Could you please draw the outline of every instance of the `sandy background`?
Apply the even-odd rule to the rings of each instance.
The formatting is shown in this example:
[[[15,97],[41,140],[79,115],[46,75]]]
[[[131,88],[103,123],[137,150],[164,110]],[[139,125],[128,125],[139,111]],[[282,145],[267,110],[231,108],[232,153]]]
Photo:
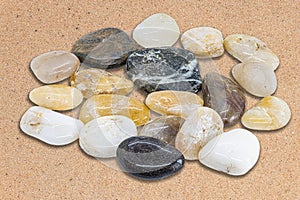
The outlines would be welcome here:
[[[169,199],[300,199],[299,162],[299,113],[300,77],[299,73],[300,37],[300,0],[285,1],[277,0],[266,2],[261,0],[251,1],[213,1],[209,0],[193,1],[117,1],[58,1],[46,1],[34,0],[30,1],[0,1],[0,23],[1,27],[0,40],[0,59],[1,63],[0,78],[1,83],[0,110],[0,199]],[[107,27],[117,27],[129,32],[145,18],[157,12],[165,12],[175,18],[182,32],[196,26],[211,26],[220,29],[224,36],[235,33],[244,33],[256,36],[265,42],[280,58],[281,64],[276,73],[278,80],[278,88],[275,95],[286,100],[292,111],[293,116],[288,126],[281,130],[267,133],[254,132],[261,142],[261,153],[259,161],[253,170],[244,177],[234,178],[210,170],[202,166],[197,162],[187,162],[181,173],[165,180],[156,182],[144,182],[133,179],[120,172],[105,166],[98,161],[83,154],[76,142],[70,145],[58,148],[52,147],[27,136],[20,131],[18,125],[21,115],[32,105],[27,98],[29,91],[41,85],[31,74],[28,64],[33,57],[50,50],[69,50],[80,36],[95,30]],[[229,76],[231,67],[238,62],[226,54],[220,59],[214,60],[220,73]],[[247,108],[251,108],[258,99],[248,96]]]

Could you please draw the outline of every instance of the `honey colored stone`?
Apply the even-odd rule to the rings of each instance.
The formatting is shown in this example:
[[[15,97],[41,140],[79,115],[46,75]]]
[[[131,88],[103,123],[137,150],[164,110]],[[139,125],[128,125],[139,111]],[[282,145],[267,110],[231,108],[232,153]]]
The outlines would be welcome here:
[[[120,95],[110,94],[103,94],[97,95],[91,97],[83,104],[81,108],[79,117],[82,122],[86,123],[92,120],[101,116],[116,115],[121,115],[126,116],[132,119],[137,126],[143,125],[149,121],[150,117],[150,111],[142,102],[138,100],[133,98]]]
[[[46,85],[48,86],[43,86],[36,88],[31,91],[29,95],[29,99],[34,103],[40,106],[54,110],[69,110],[74,108],[80,105],[83,99],[82,93],[77,89],[73,87],[62,85]]]
[[[133,90],[133,82],[127,79],[116,76],[104,70],[100,69],[86,69],[77,72],[72,76],[70,81],[71,85],[71,86],[75,87],[80,90],[85,98],[88,98],[94,95],[99,94],[115,94],[126,95]]]
[[[291,111],[289,107],[286,102],[281,99],[277,97],[271,96],[269,96],[264,98],[260,101],[252,108],[250,110],[246,111],[242,117],[242,124],[246,127],[250,129],[257,130],[276,130],[281,128],[287,125],[291,118]]]

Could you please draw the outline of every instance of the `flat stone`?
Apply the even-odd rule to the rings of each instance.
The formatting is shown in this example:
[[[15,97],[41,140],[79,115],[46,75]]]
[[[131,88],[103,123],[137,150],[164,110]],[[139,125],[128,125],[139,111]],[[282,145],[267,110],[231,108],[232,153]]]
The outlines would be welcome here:
[[[133,31],[133,38],[137,43],[146,48],[159,47],[171,46],[175,44],[179,37],[180,33],[179,27],[174,19],[168,15],[163,13],[160,13],[152,15],[139,24]]]
[[[277,79],[275,74],[273,70],[269,67],[262,63],[254,62],[256,63],[241,63],[237,65],[232,68],[232,74],[234,78],[246,91],[255,96],[262,97],[268,96],[272,94],[276,91],[277,87]]]
[[[81,61],[85,66],[104,69],[110,68],[117,67],[125,63],[128,56],[132,52],[140,48],[125,32],[119,29],[115,28],[105,28],[85,35],[78,40],[73,47],[72,50],[73,53],[78,56]]]
[[[230,79],[226,77],[214,72],[210,72],[204,77],[203,82],[203,98],[206,106],[211,108],[217,112],[221,117],[225,125],[229,126],[234,124],[238,122],[243,114],[245,109],[246,103],[246,98],[242,89],[234,82]]]
[[[133,53],[128,57],[127,64],[127,74],[137,87],[150,93],[151,92],[163,90],[168,90],[187,91],[196,93],[201,90],[201,80],[199,66],[198,62],[194,55],[189,51],[183,49],[175,48],[167,48],[156,48],[144,49]]]
[[[101,94],[115,94],[126,95],[132,91],[133,87],[133,82],[127,79],[116,76],[104,70],[100,69],[86,69],[77,72],[72,76],[70,80],[71,86],[75,87],[80,90],[85,98],[88,98],[94,95]]]
[[[124,140],[130,137],[137,135],[137,130],[135,125],[133,121],[127,117],[118,115],[111,116],[106,116],[97,118],[89,122],[81,129],[79,137],[79,143],[82,150],[89,155],[98,158],[109,158],[116,157],[116,153],[118,145]]]
[[[40,106],[51,109],[52,110],[70,110],[80,105],[83,99],[82,93],[77,89],[76,88],[64,85],[45,85],[47,86],[42,86],[34,89],[30,92],[29,97],[30,100],[34,103]]]
[[[185,159],[190,160],[198,160],[198,155],[200,150],[212,139],[223,132],[223,122],[221,118],[216,111],[210,108],[206,107],[199,107],[186,119],[176,137],[175,144],[176,148],[183,153]]]
[[[259,157],[260,151],[260,145],[258,140],[255,135],[248,131],[244,129],[233,129],[218,136],[209,141],[202,149],[199,154],[199,161],[204,165],[212,169],[231,175],[235,176],[239,176],[244,175],[252,169],[256,163]]]
[[[281,128],[287,125],[291,118],[291,111],[287,103],[283,100],[277,97],[273,96],[269,96],[264,98],[260,101],[252,108],[245,112],[243,116],[242,117],[241,121],[244,126],[250,129],[257,130],[276,130]]]
[[[134,177],[146,180],[156,180],[165,178],[173,175],[183,168],[184,164],[184,157],[175,147],[155,138],[143,136],[137,137],[132,137],[125,140],[120,144],[117,150],[117,160],[124,172],[128,173]]]
[[[223,42],[223,38],[222,33],[218,30],[214,28],[208,27],[196,27],[198,28],[193,28],[186,31],[181,37],[181,42],[184,48],[194,53],[197,57],[202,58],[214,58],[223,55],[224,51]]]
[[[278,57],[268,48],[264,42],[255,37],[243,34],[234,34],[227,36],[224,41],[224,46],[226,51],[234,57],[240,61],[245,63],[250,62],[261,62],[268,66],[275,71],[277,67],[278,67],[280,62]]]
[[[159,139],[166,142],[171,145],[175,146],[175,140],[176,136],[184,121],[185,120],[181,118],[176,116],[168,115],[170,116],[162,116],[158,117],[144,125],[140,132],[137,134],[143,136],[147,136]]]
[[[20,121],[20,127],[22,131],[28,135],[48,144],[57,146],[66,145],[71,143],[78,139],[80,129],[83,127],[83,123],[79,120],[45,108],[37,106],[32,106],[24,113]]]
[[[112,94],[102,94],[89,97],[81,107],[79,119],[84,123],[86,123],[94,119],[102,116],[115,115],[120,115],[128,117],[133,120],[137,127],[148,122],[150,118],[150,110],[140,101],[134,98],[120,95]]]

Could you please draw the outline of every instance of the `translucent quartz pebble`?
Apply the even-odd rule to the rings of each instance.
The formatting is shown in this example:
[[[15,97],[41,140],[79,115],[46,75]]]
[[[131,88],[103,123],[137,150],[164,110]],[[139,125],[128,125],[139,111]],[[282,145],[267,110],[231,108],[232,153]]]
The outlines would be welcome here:
[[[250,110],[246,111],[242,117],[242,124],[246,127],[250,129],[257,130],[276,130],[281,128],[287,125],[291,118],[291,111],[289,107],[286,102],[281,99],[277,97],[271,96],[269,96],[264,98],[260,101],[252,108]]]
[[[76,72],[70,79],[71,86],[75,87],[80,90],[85,98],[88,98],[94,95],[99,94],[116,94],[125,95],[132,91],[133,87],[133,83],[130,80],[116,76],[104,70],[100,69],[87,69]]]
[[[150,110],[140,101],[134,98],[124,96],[120,95],[110,94],[102,94],[100,95],[96,95],[89,98],[82,106],[80,112],[80,117],[79,115],[80,120],[86,123],[92,120],[101,116],[116,115],[121,115],[126,116],[133,120],[137,127],[148,122],[150,118]]]
[[[137,135],[137,130],[135,125],[133,121],[127,117],[123,116],[116,115],[112,116],[106,116],[97,118],[89,122],[81,129],[79,137],[79,142],[80,146],[87,154],[97,158],[111,158],[116,156],[116,151],[119,144],[124,140],[129,137]]]
[[[257,62],[253,63],[249,62],[251,63],[242,63],[238,64],[232,68],[232,74],[234,78],[246,91],[255,96],[262,97],[268,96],[272,94],[276,91],[277,85],[277,81],[276,76],[273,70],[265,65],[264,63],[259,63]]]
[[[54,110],[69,110],[74,108],[80,105],[83,99],[82,93],[77,89],[73,87],[62,85],[49,85],[45,86],[42,86],[34,89],[30,92],[29,97],[32,102],[40,106]]]
[[[30,67],[37,79],[46,84],[49,84],[58,82],[68,78],[77,70],[80,64],[80,62],[78,58],[73,54],[65,51],[60,50],[58,51],[53,51],[42,54],[36,57],[31,61],[30,66]]]
[[[198,107],[185,121],[182,126],[176,137],[175,143],[175,147],[183,153],[184,157],[188,160],[197,160],[200,149],[209,141],[216,136],[223,132],[223,122],[221,118],[218,113],[210,108],[204,107]]]
[[[214,58],[223,55],[224,51],[223,42],[223,38],[222,34],[219,30],[209,27],[196,27],[198,28],[193,28],[185,32],[181,37],[181,42],[184,48],[192,52],[197,56],[201,58]]]
[[[163,13],[159,13],[151,16],[146,19],[142,22],[134,29],[133,34],[133,38],[137,43],[146,48],[159,47],[171,46],[175,44],[179,37],[180,33],[179,27],[174,19],[168,15]]]
[[[234,34],[227,36],[224,41],[224,46],[226,51],[234,57],[242,62],[261,62],[268,66],[272,69],[275,70],[279,65],[279,59],[270,49],[266,47],[265,43],[255,37],[243,34]]]
[[[23,115],[20,121],[20,127],[22,131],[28,135],[38,139],[48,144],[53,145],[65,145],[71,143],[77,139],[78,139],[80,129],[83,127],[83,123],[79,120],[45,108],[37,106],[33,106],[27,110]]]
[[[248,131],[244,129],[234,129],[224,133],[214,138],[205,145],[199,153],[199,161],[204,165],[212,169],[231,175],[236,176],[240,176],[246,174],[256,163],[259,157],[260,151],[260,145],[258,140],[255,135]]]
[[[175,116],[170,115],[168,116],[162,116],[158,117],[144,125],[140,132],[137,134],[143,136],[147,136],[159,139],[164,141],[168,143],[168,144],[175,145],[175,140],[176,136],[184,121],[182,118]]]

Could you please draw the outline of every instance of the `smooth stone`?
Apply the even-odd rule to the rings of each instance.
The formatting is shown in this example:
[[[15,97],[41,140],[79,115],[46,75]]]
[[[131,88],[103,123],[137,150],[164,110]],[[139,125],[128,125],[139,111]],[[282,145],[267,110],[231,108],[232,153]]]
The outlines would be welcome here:
[[[141,48],[138,44],[134,41],[123,31],[119,29],[115,28],[105,28],[88,34],[80,38],[75,44],[72,49],[72,52],[79,57],[79,58],[84,65],[89,67],[105,69],[110,68],[117,67],[125,63],[127,58],[131,52]]]
[[[64,85],[45,85],[47,86],[42,86],[34,89],[30,92],[29,97],[30,100],[34,103],[40,106],[51,109],[52,110],[59,110],[61,111],[66,110],[70,110],[80,105],[83,100],[83,96],[80,90],[76,89],[76,88]]]
[[[185,120],[181,118],[176,116],[168,115],[170,116],[162,116],[158,117],[144,125],[140,132],[139,131],[138,135],[143,136],[147,136],[159,139],[166,142],[171,145],[175,146],[175,140],[176,136],[184,121]]]
[[[114,115],[112,116],[106,116],[97,118],[87,123],[81,130],[79,136],[79,143],[82,150],[89,155],[98,158],[109,158],[116,157],[116,153],[118,145],[124,140],[130,137],[137,135],[137,129],[133,121],[127,117],[118,115]]]
[[[106,71],[101,69],[97,69],[93,68],[94,69],[87,69],[76,72],[71,78],[70,81],[71,86],[75,87],[80,90],[85,98],[88,98],[94,95],[101,94],[113,94],[126,95],[132,91],[133,89],[133,82],[127,79],[116,76]]]
[[[239,84],[242,87],[248,92],[253,95],[259,97],[263,97],[268,96],[272,94],[276,91],[277,87],[277,79],[275,74],[273,70],[269,67],[267,67],[264,63],[260,63],[256,62],[254,63],[242,63],[238,64],[232,68],[232,74],[234,78]]]
[[[214,58],[223,55],[224,51],[223,42],[223,38],[222,33],[218,30],[214,28],[208,27],[196,27],[198,28],[193,28],[186,31],[181,37],[181,42],[184,48],[194,53],[197,57],[202,58]]]
[[[242,117],[241,121],[244,126],[250,129],[257,130],[276,130],[281,128],[287,125],[291,118],[291,111],[287,103],[283,100],[277,97],[272,96],[268,96],[259,101],[254,107],[245,112],[243,116]]]
[[[179,37],[180,33],[179,27],[174,19],[168,15],[163,13],[159,13],[151,16],[146,19],[138,25],[137,26],[133,31],[133,39],[140,45],[146,48],[159,47],[171,46],[175,44]]]
[[[137,178],[147,180],[157,180],[165,178],[173,175],[183,168],[184,164],[184,156],[177,149],[163,141],[159,140],[155,138],[143,136],[137,137],[132,137],[125,140],[120,144],[117,150],[117,160],[122,169],[127,173]]]
[[[23,132],[30,136],[35,138],[48,144],[57,146],[69,144],[73,142],[78,139],[79,134],[80,130],[83,126],[83,123],[79,120],[45,108],[37,106],[32,106],[24,113],[20,121],[20,127]]]
[[[196,93],[201,90],[201,80],[199,66],[198,62],[194,55],[189,51],[183,49],[175,48],[167,48],[156,48],[144,49],[133,53],[128,57],[127,64],[127,74],[137,87],[150,93],[156,91],[164,90],[168,90],[187,91]]]
[[[221,117],[223,121],[225,126],[233,125],[239,121],[244,112],[246,104],[246,98],[242,89],[234,82],[230,79],[226,77],[214,72],[209,72],[211,73],[206,74],[203,80],[203,89],[202,89],[205,106],[209,107],[216,111]]]
[[[31,61],[30,66],[31,69],[34,74],[38,80],[46,84],[56,83],[68,78],[74,73],[76,72],[80,64],[80,62],[78,58],[73,54],[65,51],[60,50],[58,51],[53,51],[44,53],[36,57]]]
[[[125,116],[133,120],[136,126],[140,126],[148,122],[150,118],[150,111],[145,104],[138,100],[134,98],[120,95],[112,94],[102,94],[100,95],[96,95],[91,97],[85,101],[81,108],[80,113],[79,119],[84,123],[86,123],[94,119],[102,116],[115,115],[120,115]]]
[[[199,153],[199,161],[204,165],[212,169],[231,175],[235,176],[239,176],[244,175],[252,169],[258,160],[260,152],[260,145],[258,140],[255,135],[248,131],[244,129],[233,129],[218,136],[214,138],[205,145]]]
[[[206,107],[199,107],[186,119],[176,137],[175,144],[176,148],[183,153],[185,159],[190,160],[198,160],[198,156],[199,152],[203,146],[212,139],[223,132],[223,122],[221,118],[216,111],[210,108]]]
[[[228,36],[227,36],[224,41],[224,46],[226,51],[234,57],[240,61],[245,63],[250,62],[261,62],[270,67],[271,69],[276,70],[280,63],[279,59],[270,49],[266,47],[266,44],[257,38],[255,37],[243,34],[233,34]]]

